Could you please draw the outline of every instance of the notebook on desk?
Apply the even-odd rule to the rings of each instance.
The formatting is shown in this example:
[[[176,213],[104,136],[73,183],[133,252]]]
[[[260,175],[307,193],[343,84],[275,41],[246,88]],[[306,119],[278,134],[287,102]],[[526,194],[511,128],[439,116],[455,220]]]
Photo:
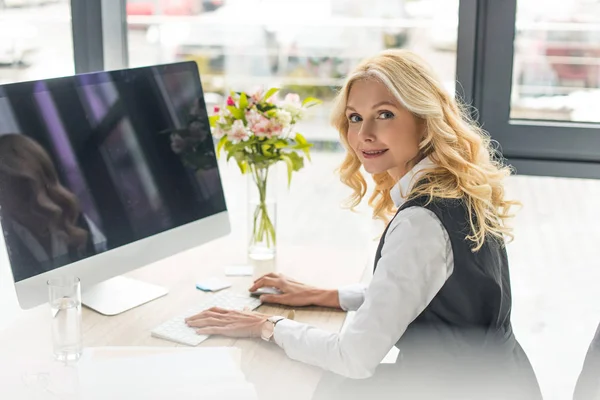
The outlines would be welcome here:
[[[80,386],[85,399],[162,399],[166,398],[189,399],[225,399],[254,400],[258,398],[253,385],[247,382],[240,368],[241,354],[239,349],[226,347],[202,348],[125,347],[87,348],[78,364]]]
[[[124,400],[160,400],[173,398],[180,400],[204,399],[258,400],[257,394],[253,385],[247,382],[241,368],[241,351],[235,348],[225,347],[178,348],[172,347],[99,347],[85,349],[82,356],[78,362],[66,365],[52,360],[52,355],[45,353],[36,356],[10,360],[0,359],[0,397],[15,400],[47,399]]]

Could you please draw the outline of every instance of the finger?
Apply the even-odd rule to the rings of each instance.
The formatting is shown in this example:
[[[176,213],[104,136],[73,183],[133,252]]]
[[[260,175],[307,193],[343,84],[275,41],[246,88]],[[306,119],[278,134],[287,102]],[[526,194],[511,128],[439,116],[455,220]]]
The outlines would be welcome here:
[[[269,279],[276,279],[275,277],[265,276],[263,276],[254,282],[254,283],[250,289],[250,291],[255,290],[258,288],[265,286],[265,281]]]
[[[291,305],[289,296],[284,294],[278,295],[269,294],[265,295],[261,295],[259,299],[260,299],[260,301],[264,303],[268,303],[286,305]]]
[[[221,314],[226,314],[230,312],[231,310],[218,307],[212,307],[209,309],[205,311],[207,311],[216,313]]]
[[[280,278],[277,278],[265,277],[250,288],[249,291],[254,291],[262,287],[274,287],[281,290],[282,288],[282,282]]]
[[[268,277],[272,278],[276,278],[280,277],[280,275],[275,273],[269,273],[260,277],[254,281],[255,283],[261,279]]]
[[[225,328],[221,327],[203,327],[205,328],[200,328],[196,330],[196,333],[200,335],[226,335],[230,331]]]
[[[229,321],[226,321],[221,318],[217,318],[209,317],[210,318],[205,318],[188,321],[187,324],[188,326],[193,327],[199,328],[202,327],[222,327],[227,325]]]
[[[198,314],[188,317],[184,319],[185,322],[192,321],[198,319],[209,317],[216,317],[220,315],[228,314],[231,310],[229,310],[217,307],[212,307],[212,308],[205,310]],[[219,315],[214,315],[217,314]]]

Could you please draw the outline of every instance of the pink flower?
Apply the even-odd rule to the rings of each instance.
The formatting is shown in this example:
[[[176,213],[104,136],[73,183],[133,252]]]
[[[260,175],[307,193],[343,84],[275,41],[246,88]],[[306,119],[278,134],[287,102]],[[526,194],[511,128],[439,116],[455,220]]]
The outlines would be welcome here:
[[[276,136],[280,136],[282,134],[283,130],[283,126],[279,124],[272,124],[271,131],[269,138]]]
[[[220,110],[220,107],[216,106],[214,106],[213,112],[215,113],[213,114],[218,114]]]
[[[245,116],[248,124],[248,128],[251,130],[253,129],[254,125],[258,124],[264,117],[256,110],[255,109],[251,109],[251,110],[246,112]]]
[[[270,121],[264,117],[261,116],[261,120],[257,123],[252,126],[252,131],[256,136],[261,137],[266,137],[269,135],[270,129]]]
[[[230,106],[235,106],[235,103],[231,96],[228,96],[227,101],[227,105]]]
[[[228,134],[229,139],[236,143],[242,141],[248,140],[249,136],[248,131],[241,120],[236,120],[232,125],[231,129]]]
[[[257,137],[263,137],[270,138],[281,135],[283,130],[283,126],[276,122],[268,119],[261,115],[258,121],[251,126],[250,129]]]
[[[250,97],[250,101],[255,104],[260,102],[262,98],[263,94],[263,90],[262,87],[259,87],[252,93]]]

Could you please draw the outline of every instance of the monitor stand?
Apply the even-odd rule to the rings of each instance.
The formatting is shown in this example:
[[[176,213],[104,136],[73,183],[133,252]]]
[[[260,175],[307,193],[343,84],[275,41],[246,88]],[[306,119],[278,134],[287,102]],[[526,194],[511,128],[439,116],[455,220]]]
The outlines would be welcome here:
[[[101,314],[109,316],[116,315],[165,295],[169,292],[167,289],[162,287],[122,276],[118,276],[99,283],[82,292],[82,303],[89,308],[94,310]]]

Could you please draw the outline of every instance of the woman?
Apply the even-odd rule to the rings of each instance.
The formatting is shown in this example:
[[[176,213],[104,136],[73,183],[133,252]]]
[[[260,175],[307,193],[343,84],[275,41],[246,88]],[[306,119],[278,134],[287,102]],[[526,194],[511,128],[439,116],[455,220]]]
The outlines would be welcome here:
[[[354,286],[331,291],[312,288],[273,274],[258,279],[250,290],[262,287],[277,287],[283,294],[262,296],[262,301],[296,306],[317,305],[358,311],[343,334],[329,333],[296,322],[252,312],[237,312],[218,309],[208,310],[187,320],[188,325],[198,328],[198,333],[272,338],[291,358],[318,366],[347,378],[368,378],[362,387],[379,390],[375,398],[383,398],[385,392],[395,399],[400,392],[415,398],[541,398],[535,376],[525,354],[513,335],[510,321],[511,295],[504,237],[510,237],[509,210],[516,202],[505,200],[503,181],[511,172],[494,159],[489,139],[468,117],[421,59],[408,51],[388,50],[361,63],[348,78],[338,97],[332,119],[348,152],[340,169],[342,181],[354,190],[352,205],[358,205],[366,193],[366,183],[359,170],[361,166],[373,177],[377,187],[370,201],[376,218],[387,219],[393,215],[382,237],[376,255],[373,279],[367,288]],[[377,367],[393,345],[400,347],[400,357],[391,370]],[[340,386],[339,398],[361,397],[359,388],[348,380]]]
[[[106,239],[93,223],[80,210],[77,198],[60,183],[56,169],[49,155],[37,142],[27,136],[16,134],[0,135],[0,213],[11,264],[15,281],[20,281],[89,256],[106,249]]]

